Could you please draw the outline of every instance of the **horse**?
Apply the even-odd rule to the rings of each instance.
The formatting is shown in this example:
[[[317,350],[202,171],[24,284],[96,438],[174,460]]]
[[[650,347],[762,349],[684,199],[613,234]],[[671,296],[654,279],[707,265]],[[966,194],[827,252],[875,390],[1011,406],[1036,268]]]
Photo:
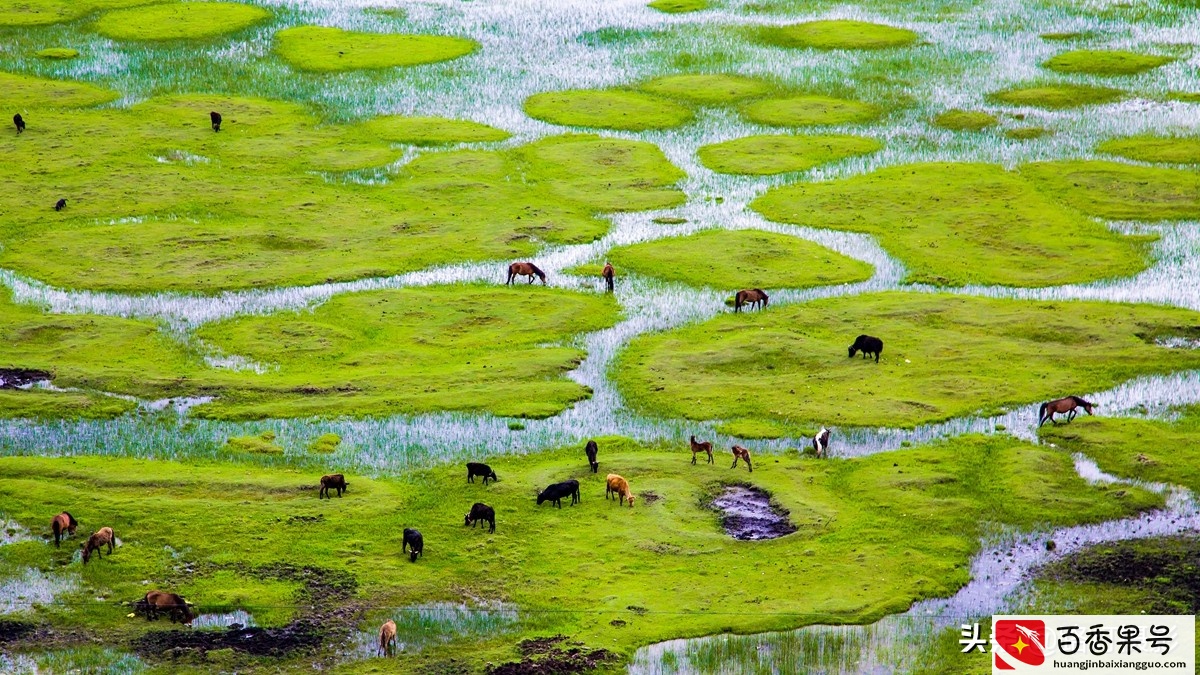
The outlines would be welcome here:
[[[93,551],[95,552],[98,558],[102,557],[100,553],[101,549],[107,545],[107,551],[110,557],[114,549],[114,542],[115,536],[111,527],[103,527],[92,535],[89,538],[82,546],[83,550],[82,559],[83,564],[87,564]]]
[[[474,476],[483,476],[483,485],[487,485],[489,479],[493,481],[498,481],[498,477],[492,468],[486,464],[474,462],[467,462],[467,482],[474,483]]]
[[[610,292],[614,292],[614,278],[615,272],[613,266],[607,260],[602,271],[602,276],[605,280],[607,291]]]
[[[864,334],[857,337],[855,341],[849,348],[849,357],[852,358],[856,352],[861,351],[864,359],[870,354],[874,354],[876,363],[878,363],[881,354],[883,350],[883,341],[878,338],[870,336]]]
[[[822,427],[812,440],[812,444],[817,458],[824,458],[827,451],[830,437],[830,432],[827,428]]]
[[[529,283],[532,284],[536,275],[545,286],[546,282],[546,274],[531,262],[516,262],[509,265],[506,285],[512,284],[515,277],[519,275],[529,277]]]
[[[740,312],[742,307],[747,304],[752,308],[764,308],[768,305],[769,299],[768,295],[761,289],[748,289],[738,291],[735,296],[735,313]]]
[[[1044,403],[1039,407],[1039,428],[1048,420],[1055,424],[1054,415],[1066,413],[1068,422],[1072,421],[1077,414],[1077,408],[1082,407],[1089,415],[1093,415],[1093,410],[1097,405],[1077,396],[1069,396],[1064,398]]]
[[[396,648],[396,640],[397,628],[395,622],[390,619],[381,626],[379,637],[379,643],[380,653],[386,656],[390,656],[394,655]]]
[[[572,497],[571,506],[581,502],[579,486],[579,482],[573,479],[550,485],[537,496],[537,503],[539,506],[544,502],[549,501],[561,509],[561,499],[568,496]]]
[[[490,522],[490,526],[489,533],[495,533],[495,512],[493,508],[482,503],[475,503],[472,507],[469,513],[465,515],[464,525],[470,525],[474,528],[479,520]]]
[[[736,468],[738,460],[743,458],[750,472],[753,470],[749,450],[739,445],[733,445],[732,450],[734,457],[734,461],[731,468]]]
[[[410,555],[410,560],[415,563],[418,557],[423,555],[423,536],[418,530],[411,528],[404,528],[403,533],[402,554],[407,548],[411,548]]]
[[[598,444],[593,440],[589,440],[585,446],[585,450],[592,473],[597,473],[598,467],[597,457],[598,453]]]
[[[60,542],[64,532],[74,535],[78,524],[75,518],[68,512],[65,511],[53,517],[51,525],[54,537],[56,548],[60,546]]]
[[[172,620],[178,620],[185,624],[190,624],[194,618],[191,604],[177,594],[154,590],[146,593],[143,599],[134,603],[134,611],[142,611],[145,615],[147,620],[156,620],[159,611],[169,612]]]
[[[219,132],[223,120],[222,115],[218,112],[214,111],[210,112],[210,116],[211,126],[214,132]]]
[[[345,480],[343,474],[329,474],[321,477],[320,482],[321,488],[319,492],[319,498],[324,497],[331,498],[330,490],[336,490],[338,497],[342,497],[342,493],[347,490],[348,483]]]
[[[634,496],[626,479],[616,474],[608,474],[606,478],[606,500],[612,494],[617,495],[619,504],[627,499],[632,509],[634,502]]]
[[[702,442],[698,442],[693,434],[690,438],[690,443],[692,454],[692,465],[696,465],[697,454],[702,452],[707,453],[709,465],[710,464],[714,463],[712,448],[712,443],[707,441]]]
[[[65,198],[61,198],[54,204],[54,211],[59,212],[65,208],[67,201]]]
[[[16,128],[18,136],[21,132],[22,134],[26,127],[26,124],[22,116],[18,113],[13,116],[13,122]]]

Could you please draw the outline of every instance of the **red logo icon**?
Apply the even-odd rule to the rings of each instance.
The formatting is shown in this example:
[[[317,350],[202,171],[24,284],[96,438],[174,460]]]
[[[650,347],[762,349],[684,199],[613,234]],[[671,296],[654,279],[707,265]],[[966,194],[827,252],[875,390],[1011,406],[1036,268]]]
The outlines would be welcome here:
[[[995,645],[994,654],[995,668],[1002,670],[1014,670],[1014,662],[1037,667],[1045,662],[1046,628],[1043,620],[1023,620],[1000,620],[996,622],[993,637]]]

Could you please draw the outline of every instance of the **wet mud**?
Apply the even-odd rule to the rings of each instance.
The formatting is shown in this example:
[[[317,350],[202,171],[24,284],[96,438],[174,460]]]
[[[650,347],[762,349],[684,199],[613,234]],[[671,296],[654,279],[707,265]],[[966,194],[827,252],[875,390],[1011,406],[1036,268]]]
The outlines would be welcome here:
[[[590,649],[578,642],[568,642],[566,637],[562,635],[529,639],[518,642],[518,648],[522,656],[521,660],[489,667],[487,671],[490,675],[562,675],[591,672],[605,664],[619,660],[617,654],[605,649]]]
[[[1100,544],[1085,548],[1043,567],[1038,574],[1039,579],[1060,582],[1112,584],[1124,588],[1136,588],[1146,593],[1150,602],[1147,612],[1158,614],[1195,614],[1200,612],[1200,576],[1196,572],[1200,567],[1200,537],[1194,536],[1157,537]]]
[[[0,389],[15,389],[32,385],[38,382],[48,381],[53,379],[53,374],[47,371],[32,369],[10,368],[0,368]]]
[[[726,533],[737,540],[752,541],[778,538],[795,532],[798,528],[789,519],[789,512],[771,501],[769,493],[759,488],[748,485],[728,485],[712,500],[710,507],[722,513],[722,526]]]

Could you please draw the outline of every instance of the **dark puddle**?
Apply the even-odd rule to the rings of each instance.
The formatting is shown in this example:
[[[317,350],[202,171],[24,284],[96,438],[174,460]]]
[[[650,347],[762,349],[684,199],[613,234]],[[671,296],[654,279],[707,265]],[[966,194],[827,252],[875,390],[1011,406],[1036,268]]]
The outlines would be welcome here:
[[[53,379],[53,375],[46,371],[30,369],[11,368],[0,368],[0,389],[15,389],[32,385],[38,382],[44,382]]]
[[[591,672],[605,664],[618,660],[617,654],[605,649],[590,649],[577,642],[568,642],[564,635],[523,640],[517,645],[523,659],[490,667],[487,671],[489,675],[560,675]]]
[[[711,501],[711,507],[723,514],[722,525],[727,534],[739,540],[753,541],[778,538],[795,532],[798,528],[788,520],[789,511],[771,502],[769,493],[759,488],[748,485],[728,485]]]
[[[1150,605],[1145,611],[1152,614],[1197,614],[1200,610],[1200,536],[1172,536],[1129,540],[1095,545],[1069,555],[1042,568],[1038,575],[1041,579],[1060,582],[1107,584],[1126,589],[1135,588],[1143,592]]]

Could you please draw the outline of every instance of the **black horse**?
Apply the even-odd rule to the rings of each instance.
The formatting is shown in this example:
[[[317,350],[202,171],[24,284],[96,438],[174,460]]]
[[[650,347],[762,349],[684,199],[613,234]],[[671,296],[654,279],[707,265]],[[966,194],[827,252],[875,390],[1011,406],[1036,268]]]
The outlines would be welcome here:
[[[598,444],[593,440],[589,440],[586,445],[585,450],[592,472],[593,473],[597,473],[598,467],[597,457],[598,453]]]
[[[410,548],[410,560],[415,563],[418,557],[423,555],[423,536],[418,530],[411,528],[404,528],[403,535],[402,554],[406,549]]]
[[[849,346],[849,357],[853,357],[857,351],[862,351],[864,360],[869,354],[873,354],[877,364],[883,349],[883,341],[878,338],[866,335],[860,335],[856,339],[853,345]]]

